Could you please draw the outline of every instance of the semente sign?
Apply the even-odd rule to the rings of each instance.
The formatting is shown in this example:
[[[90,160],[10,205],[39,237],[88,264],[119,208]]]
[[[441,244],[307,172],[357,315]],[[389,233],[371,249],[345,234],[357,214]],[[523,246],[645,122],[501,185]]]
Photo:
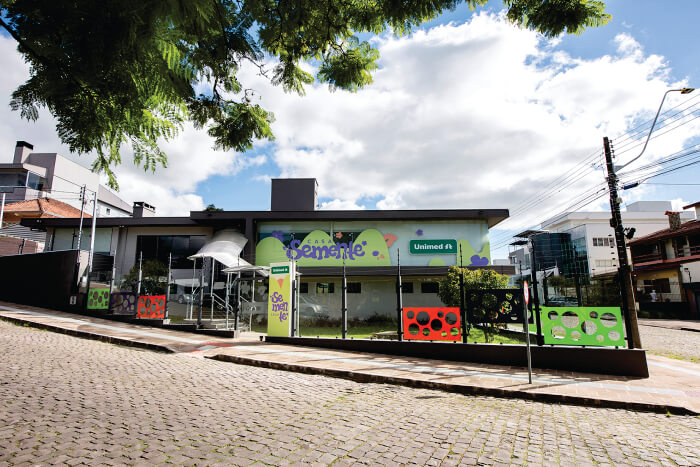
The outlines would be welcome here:
[[[457,242],[453,239],[439,239],[437,240],[411,240],[409,243],[409,252],[412,254],[429,254],[433,255],[438,254],[448,254],[452,255],[457,253]]]

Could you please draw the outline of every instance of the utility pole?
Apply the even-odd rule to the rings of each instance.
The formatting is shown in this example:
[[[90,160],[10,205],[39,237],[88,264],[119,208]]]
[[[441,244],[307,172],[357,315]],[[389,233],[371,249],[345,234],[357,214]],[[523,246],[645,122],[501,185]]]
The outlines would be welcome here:
[[[604,149],[607,172],[607,179],[610,197],[610,204],[612,217],[610,223],[611,226],[614,230],[619,263],[618,276],[620,287],[622,309],[624,316],[628,342],[628,348],[632,349],[637,348],[641,348],[641,341],[639,333],[635,303],[633,295],[630,293],[632,289],[629,263],[628,264],[624,229],[622,223],[618,196],[617,191],[617,178],[612,160],[612,152],[610,142],[608,137],[604,137]]]
[[[402,342],[403,338],[403,311],[402,288],[401,274],[400,263],[400,251],[401,250],[397,249],[397,275],[396,282],[397,304],[397,340]]]
[[[1,229],[3,224],[4,210],[6,195],[5,193],[2,193],[2,200],[0,203],[0,229]]]
[[[463,257],[461,243],[459,247],[460,262],[459,275],[459,294],[460,314],[460,318],[462,322],[462,341],[464,344],[468,343],[467,320],[467,314],[465,308],[464,276]]]
[[[540,305],[538,289],[537,272],[536,246],[533,235],[528,238],[531,256],[531,278],[533,290],[534,314],[537,334],[536,337],[536,342],[538,346],[544,345],[544,337],[542,333],[542,327],[540,311]]]
[[[86,309],[89,298],[91,281],[91,275],[93,267],[94,254],[94,250],[96,231],[97,209],[97,191],[95,191],[93,198],[93,210],[91,222],[91,231],[90,246],[88,258],[88,263],[86,271],[87,278],[86,279],[86,296],[87,298],[84,302]]]
[[[80,217],[77,244],[77,249],[80,253],[81,246],[82,232],[83,227],[84,211],[86,184],[81,187],[80,197],[81,211]],[[80,255],[78,255],[78,262],[80,262]]]
[[[347,288],[346,265],[346,248],[343,248],[342,282],[341,309],[341,338],[346,340],[347,336],[348,326],[347,314],[348,310],[347,305]]]

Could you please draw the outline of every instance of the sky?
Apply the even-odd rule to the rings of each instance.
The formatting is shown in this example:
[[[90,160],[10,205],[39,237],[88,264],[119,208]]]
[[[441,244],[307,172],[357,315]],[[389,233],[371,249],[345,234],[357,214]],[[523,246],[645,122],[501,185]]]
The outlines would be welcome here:
[[[629,131],[654,117],[666,89],[700,85],[700,53],[694,48],[700,3],[696,0],[608,0],[606,9],[614,17],[608,26],[550,40],[504,21],[501,3],[492,0],[487,7],[471,11],[465,5],[422,26],[409,36],[366,37],[380,50],[381,57],[373,84],[356,93],[329,90],[327,84],[308,86],[306,95],[286,94],[247,67],[241,70],[240,79],[261,96],[261,105],[274,113],[275,142],[260,141],[247,153],[216,151],[206,133],[187,125],[178,137],[161,145],[169,157],[169,166],[152,174],[132,165],[129,148],[124,148],[122,165],[116,168],[122,198],[129,202],[144,201],[155,206],[159,215],[183,215],[211,204],[227,210],[268,210],[271,177],[314,177],[318,180],[320,209],[510,209],[511,217],[491,231],[492,258],[506,258],[511,235],[566,210],[603,210],[609,208],[607,197],[587,198],[604,180],[601,157],[603,136],[611,137],[619,166],[636,157],[648,130],[636,135]],[[93,157],[73,154],[59,141],[52,116],[44,110],[36,123],[27,122],[9,108],[10,93],[29,76],[10,36],[0,35],[3,72],[0,76],[0,96],[8,104],[0,108],[0,162],[10,162],[16,140],[29,141],[38,152],[58,152],[88,166]],[[670,92],[661,111],[683,112],[659,124],[643,156],[620,173],[628,172],[700,143],[700,90],[685,96]],[[671,200],[675,209],[699,200],[700,164],[651,179],[636,188],[620,192],[625,204],[641,200]],[[627,174],[626,181],[639,180],[643,172]]]

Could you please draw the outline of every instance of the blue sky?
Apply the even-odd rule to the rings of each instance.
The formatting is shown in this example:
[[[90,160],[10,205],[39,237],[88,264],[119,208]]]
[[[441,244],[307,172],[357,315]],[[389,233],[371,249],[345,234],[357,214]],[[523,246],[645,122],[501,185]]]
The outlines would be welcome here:
[[[465,5],[423,26],[411,36],[398,39],[390,35],[371,39],[383,55],[373,85],[355,94],[328,91],[325,85],[310,86],[305,97],[285,94],[248,70],[242,70],[240,78],[260,92],[262,105],[275,113],[276,142],[262,142],[246,154],[215,152],[207,135],[187,127],[177,140],[162,144],[170,158],[169,167],[152,176],[126,162],[117,170],[124,199],[143,200],[155,205],[160,214],[182,215],[210,204],[229,210],[269,210],[269,178],[286,176],[317,177],[322,208],[351,209],[510,208],[513,218],[492,233],[492,257],[505,257],[506,233],[532,226],[567,207],[579,192],[603,180],[603,171],[591,170],[574,184],[525,209],[518,206],[602,147],[602,136],[617,137],[639,122],[652,118],[666,89],[673,85],[700,86],[700,54],[695,47],[700,4],[697,0],[612,0],[605,3],[613,18],[608,26],[551,41],[503,22],[500,1],[471,13]],[[9,160],[16,139],[34,142],[36,150],[73,156],[59,143],[51,116],[44,113],[36,124],[23,123],[7,106],[0,114],[0,148]],[[692,121],[651,142],[640,163],[649,162],[698,143],[699,121]],[[646,185],[622,194],[626,202],[641,200],[674,200],[674,205],[698,201],[698,185]],[[0,93],[6,96],[27,77],[27,70],[7,35],[0,38],[5,71],[0,80]],[[700,169],[698,165],[649,181],[656,183],[699,183]],[[685,97],[670,95],[664,109],[683,104]],[[604,198],[584,208],[605,209]],[[620,155],[620,163],[634,156],[634,150]],[[87,165],[90,155],[74,158]]]
[[[583,35],[563,35],[558,48],[576,57],[591,59],[610,53],[615,49],[614,38],[621,33],[630,34],[641,44],[647,54],[657,54],[664,57],[670,68],[672,81],[687,79],[690,85],[700,86],[700,54],[695,46],[697,35],[697,19],[700,12],[700,2],[693,0],[676,0],[669,2],[658,0],[612,0],[607,2],[607,11],[614,16],[609,26],[599,28],[589,28]],[[218,175],[198,184],[197,193],[203,196],[206,203],[210,202],[226,209],[269,209],[269,186],[258,181],[251,181],[250,177],[271,176],[280,176],[280,168],[269,159],[266,163],[243,170],[233,177]],[[656,196],[666,199],[682,198],[694,202],[700,192],[697,186],[672,186],[658,185]],[[463,4],[453,12],[449,12],[423,26],[420,30],[427,30],[433,27],[451,22],[461,24],[474,13]],[[659,183],[692,183],[699,179],[700,172],[697,168],[673,173],[654,180]],[[362,198],[360,203],[370,210],[377,207],[371,198]],[[500,2],[492,2],[483,10],[497,12],[502,8]],[[649,100],[658,104],[662,95],[650,95]],[[256,153],[265,153],[257,149]],[[329,200],[321,198],[321,202]]]

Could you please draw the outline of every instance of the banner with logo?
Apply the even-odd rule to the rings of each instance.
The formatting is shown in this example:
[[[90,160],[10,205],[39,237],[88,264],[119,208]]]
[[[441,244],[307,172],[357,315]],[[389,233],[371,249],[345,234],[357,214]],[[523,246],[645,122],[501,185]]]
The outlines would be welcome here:
[[[304,223],[270,224],[260,226],[259,240],[256,245],[256,264],[266,266],[275,262],[294,261],[298,267],[373,267],[396,266],[400,250],[402,266],[445,266],[461,264],[465,266],[485,266],[490,264],[490,247],[488,241],[488,226],[486,222],[441,223],[427,222],[420,224],[388,222],[381,228],[363,228],[357,225],[351,230],[334,228],[320,229],[317,222],[307,228]]]
[[[287,337],[291,336],[292,289],[292,282],[294,275],[294,263],[290,262],[284,263],[270,263],[269,287],[268,304],[268,327],[267,332],[268,336],[274,336]]]

